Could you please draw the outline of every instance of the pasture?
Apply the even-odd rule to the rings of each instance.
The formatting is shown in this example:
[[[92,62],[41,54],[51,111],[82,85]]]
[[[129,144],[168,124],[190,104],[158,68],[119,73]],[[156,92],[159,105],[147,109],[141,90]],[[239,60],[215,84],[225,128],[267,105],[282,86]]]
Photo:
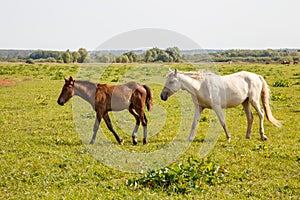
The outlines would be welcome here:
[[[260,64],[217,64],[212,67],[222,75],[229,74],[244,70],[260,74],[266,79],[271,91],[271,107],[273,114],[282,124],[281,128],[274,127],[265,119],[265,131],[268,141],[260,141],[258,117],[253,108],[254,119],[251,139],[246,139],[246,117],[242,106],[226,110],[225,118],[232,138],[230,143],[226,143],[226,137],[212,110],[204,110],[193,143],[187,142],[192,121],[194,108],[190,96],[181,91],[178,96],[171,97],[165,102],[161,101],[159,96],[163,86],[165,76],[169,68],[177,68],[183,71],[198,69],[210,69],[210,65],[172,64],[114,64],[107,66],[100,64],[85,64],[81,65],[5,63],[0,64],[0,199],[177,199],[199,199],[203,198],[222,199],[299,199],[300,193],[300,65]],[[135,121],[128,111],[112,114],[112,122],[116,130],[125,141],[124,146],[119,146],[102,120],[94,146],[88,144],[91,138],[95,114],[90,107],[76,97],[63,106],[56,104],[64,82],[64,77],[73,76],[75,80],[87,78],[96,82],[112,84],[132,80],[148,84],[153,90],[154,107],[152,112],[145,111],[149,122],[148,145],[142,145],[143,134],[141,126],[138,132],[138,145],[133,146],[131,136]],[[200,159],[201,149],[210,133],[215,134],[216,144]],[[120,151],[127,153],[126,165],[120,166],[124,155],[113,157]],[[141,154],[148,158],[142,166],[137,166],[134,162],[142,159]],[[165,159],[164,163],[156,164],[161,156]],[[156,155],[155,153],[165,152],[170,156]],[[84,118],[83,126],[75,124]],[[74,110],[75,104],[83,107]],[[134,154],[138,157],[129,157]],[[115,159],[113,164],[111,158]]]

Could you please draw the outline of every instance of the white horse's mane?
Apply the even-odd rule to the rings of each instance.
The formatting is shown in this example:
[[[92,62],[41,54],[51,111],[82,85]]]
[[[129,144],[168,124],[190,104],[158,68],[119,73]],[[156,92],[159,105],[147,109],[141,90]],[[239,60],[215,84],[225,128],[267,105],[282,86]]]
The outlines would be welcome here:
[[[210,71],[188,71],[190,72],[177,71],[181,74],[183,74],[197,80],[202,80],[206,77],[212,75],[216,75],[216,74]]]

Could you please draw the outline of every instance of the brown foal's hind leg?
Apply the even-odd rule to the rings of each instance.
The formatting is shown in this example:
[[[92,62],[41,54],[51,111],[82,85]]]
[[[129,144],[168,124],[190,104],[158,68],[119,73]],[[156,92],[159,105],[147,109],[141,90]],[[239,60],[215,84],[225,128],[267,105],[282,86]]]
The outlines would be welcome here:
[[[147,121],[148,123],[146,116],[144,112],[143,115],[145,117],[142,118],[143,132],[144,138],[143,139],[143,143],[144,145],[147,144]]]
[[[141,121],[143,128],[143,132],[144,136],[143,140],[143,144],[147,144],[147,119],[143,109],[143,107],[138,107],[140,108],[135,108],[136,114],[137,112],[137,116],[136,120],[139,122]]]
[[[138,114],[137,114],[133,108],[132,103],[129,108],[129,112],[134,116],[136,120],[136,124],[134,129],[132,133],[132,138],[134,146],[135,145],[137,145],[137,132],[139,127],[140,121]]]
[[[103,118],[105,121],[108,128],[114,135],[117,141],[120,145],[123,145],[123,141],[116,132],[113,127],[110,119],[108,113],[105,113],[103,116]]]

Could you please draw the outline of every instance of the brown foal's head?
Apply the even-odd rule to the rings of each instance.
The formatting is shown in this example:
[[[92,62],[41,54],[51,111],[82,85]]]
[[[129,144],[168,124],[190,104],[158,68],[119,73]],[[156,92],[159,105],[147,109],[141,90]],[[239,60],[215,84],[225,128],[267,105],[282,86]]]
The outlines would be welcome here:
[[[72,97],[74,96],[74,85],[75,79],[74,81],[71,75],[69,79],[65,78],[65,83],[62,89],[62,91],[57,101],[58,104],[62,106]]]

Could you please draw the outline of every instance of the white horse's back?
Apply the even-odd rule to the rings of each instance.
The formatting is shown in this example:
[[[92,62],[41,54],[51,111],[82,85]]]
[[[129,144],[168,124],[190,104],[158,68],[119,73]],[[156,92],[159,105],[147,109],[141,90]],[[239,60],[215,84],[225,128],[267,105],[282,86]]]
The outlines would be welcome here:
[[[262,83],[258,75],[250,72],[242,71],[243,72],[239,72],[221,77],[221,78],[226,96],[225,94],[225,98],[227,99],[223,99],[222,109],[223,108],[228,108],[235,107],[243,103],[247,98],[251,97],[251,101],[252,99],[253,98],[258,99],[262,89]],[[221,96],[224,97],[224,95]]]

